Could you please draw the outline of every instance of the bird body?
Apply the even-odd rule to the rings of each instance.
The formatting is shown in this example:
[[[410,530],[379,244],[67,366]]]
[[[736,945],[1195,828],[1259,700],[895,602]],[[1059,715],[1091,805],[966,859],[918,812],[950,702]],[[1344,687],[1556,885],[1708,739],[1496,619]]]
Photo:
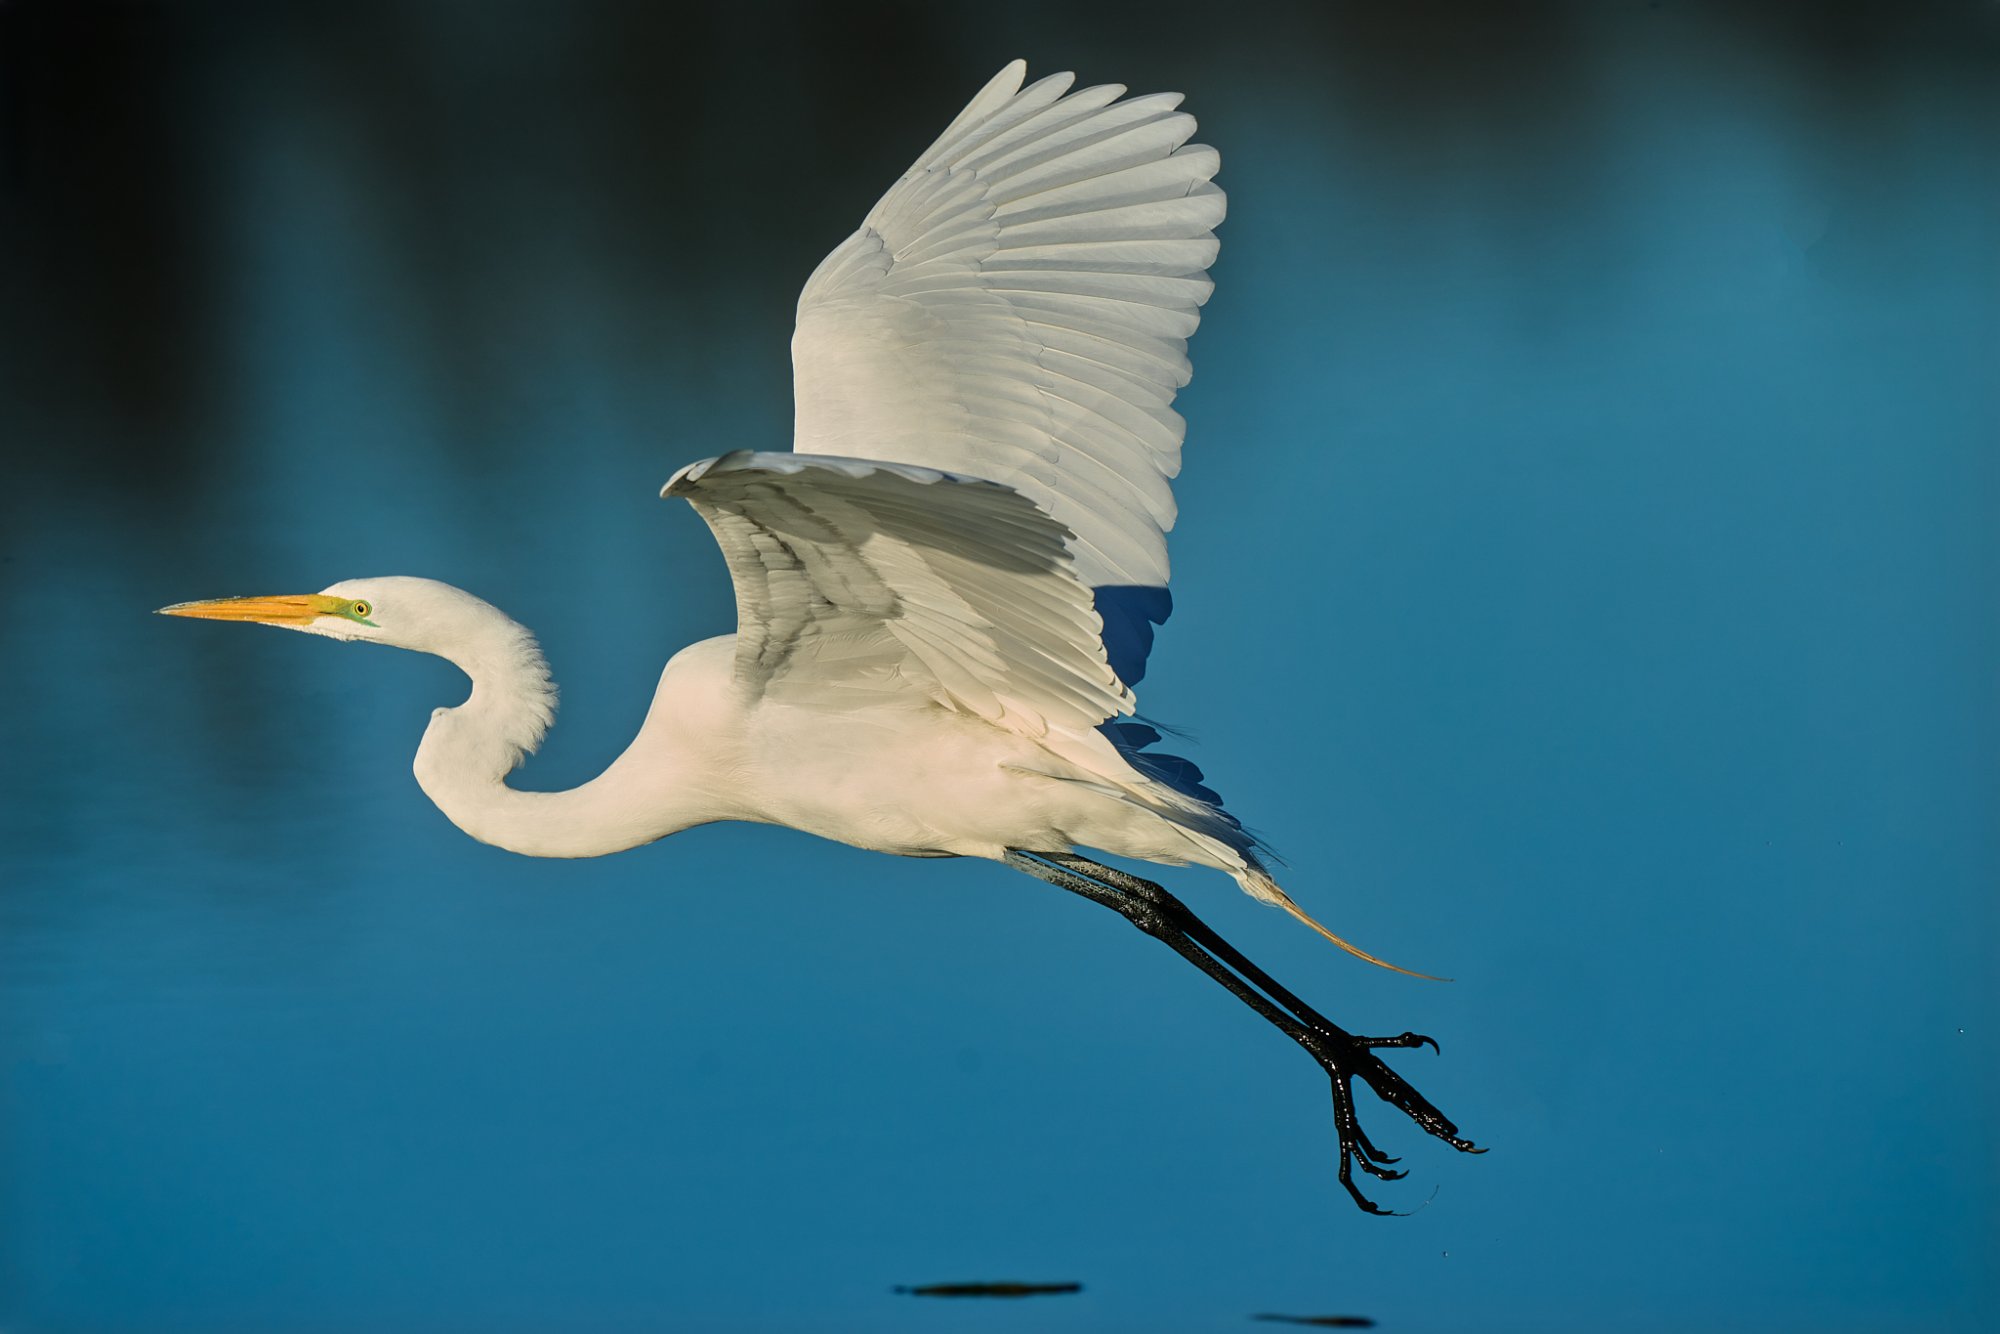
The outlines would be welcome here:
[[[574,858],[616,852],[713,819],[775,822],[889,854],[1003,858],[1011,847],[1094,847],[1139,858],[1220,868],[1261,899],[1290,904],[1260,864],[1256,842],[1203,790],[1173,783],[1104,724],[1132,713],[1143,654],[1113,665],[1109,640],[1143,638],[1165,613],[1166,547],[1184,424],[1168,405],[1189,376],[1185,340],[1197,324],[1224,207],[1214,150],[1188,143],[1195,126],[1173,93],[1126,98],[1117,84],[1072,91],[1068,73],[1026,84],[1018,60],[993,78],[805,283],[792,343],[797,411],[793,452],[735,452],[682,467],[662,490],[695,506],[721,544],[737,594],[737,634],[684,649],[667,667],[640,735],[598,778],[569,793],[517,793],[503,780],[542,740],[556,697],[534,637],[481,599],[429,580],[346,580],[264,622],[441,655],[472,677],[471,698],[434,716],[414,766],[423,791],[466,833],[514,852]],[[174,606],[176,615],[257,620],[255,599]]]
[[[707,821],[780,824],[884,854],[997,860],[1117,910],[1188,958],[1311,1052],[1333,1077],[1343,1182],[1365,1208],[1349,1167],[1392,1176],[1355,1125],[1349,1083],[1358,1076],[1435,1135],[1471,1147],[1372,1051],[1427,1040],[1357,1038],[1330,1024],[1252,966],[1160,887],[1074,855],[1082,847],[1156,863],[1210,866],[1362,959],[1389,967],[1310,918],[1271,878],[1260,848],[1187,762],[1147,750],[1159,734],[1129,718],[1155,626],[1168,614],[1166,548],[1185,424],[1170,404],[1190,375],[1185,342],[1198,323],[1224,208],[1215,150],[1195,143],[1177,93],[1127,97],[1116,84],[1073,91],[1067,73],[1026,85],[1018,60],[992,79],[805,283],[792,344],[797,412],[792,452],[736,451],[681,468],[661,493],[688,501],[709,525],[728,563],[737,601],[737,631],[684,648],[667,664],[639,735],[597,778],[566,792],[517,791],[505,780],[542,741],[557,695],[534,636],[484,600],[436,581],[406,577],[348,580],[311,595],[177,603],[168,614],[252,622],[438,654],[471,679],[467,700],[434,712],[413,764],[420,787],[454,824],[478,840],[530,856],[587,857],[629,849]]]
[[[718,636],[684,648],[666,664],[644,723],[628,748],[595,779],[566,792],[523,792],[505,781],[538,744],[553,715],[556,689],[532,634],[488,604],[447,584],[405,577],[345,581],[326,595],[370,602],[378,619],[408,607],[421,630],[409,641],[388,633],[373,640],[440,654],[464,670],[473,686],[463,705],[436,710],[417,752],[413,771],[426,794],[466,834],[507,850],[540,857],[589,857],[642,845],[696,825],[725,819],[783,825],[873,851],[912,857],[965,856],[1002,860],[1010,847],[1095,848],[1151,861],[1203,864],[1247,877],[1250,864],[1221,843],[1168,817],[1177,795],[1133,768],[1103,736],[1093,731],[1034,739],[895,690],[846,709],[828,710],[799,699],[747,697],[735,676],[737,636]],[[449,626],[448,642],[428,643],[424,631]]]

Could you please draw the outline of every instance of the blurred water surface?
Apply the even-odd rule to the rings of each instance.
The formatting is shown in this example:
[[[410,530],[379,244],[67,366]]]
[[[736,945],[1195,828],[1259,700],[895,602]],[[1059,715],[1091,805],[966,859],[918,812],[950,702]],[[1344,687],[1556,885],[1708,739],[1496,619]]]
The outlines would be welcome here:
[[[1968,1329],[1994,1318],[1996,718],[1996,40],[1990,4],[801,6],[730,15],[636,5],[10,5],[0,11],[4,120],[0,689],[0,1325],[10,1330],[1212,1329],[1270,1310],[1366,1311],[1386,1329]],[[1377,1114],[1378,1135],[1412,1167],[1403,1220],[1362,1219],[1338,1193],[1323,1083],[1286,1043],[1113,917],[990,865],[897,862],[772,829],[720,825],[600,862],[530,862],[466,841],[421,798],[407,765],[428,712],[463,689],[441,662],[145,614],[165,602],[410,572],[463,584],[539,631],[566,696],[527,786],[582,782],[624,745],[673,649],[733,624],[727,575],[704,527],[654,491],[690,458],[788,441],[790,307],[804,275],[989,73],[1017,53],[1042,70],[1186,91],[1233,203],[1191,388],[1173,617],[1145,682],[1147,712],[1196,728],[1210,780],[1293,861],[1287,884],[1338,930],[1451,986],[1366,971],[1198,872],[1168,878],[1228,936],[1344,1024],[1438,1034],[1445,1052],[1398,1062],[1492,1154],[1459,1160]],[[1083,1279],[1082,1295],[1002,1308],[895,1298],[895,1284],[1048,1277]]]

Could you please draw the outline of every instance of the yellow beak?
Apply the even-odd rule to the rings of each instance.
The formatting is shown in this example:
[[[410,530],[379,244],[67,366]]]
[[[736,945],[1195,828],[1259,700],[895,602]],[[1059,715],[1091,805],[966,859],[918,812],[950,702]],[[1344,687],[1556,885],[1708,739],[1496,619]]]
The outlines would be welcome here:
[[[160,608],[157,614],[227,621],[249,622],[292,627],[308,625],[319,617],[338,614],[340,600],[322,595],[292,595],[288,596],[244,597],[182,603]]]

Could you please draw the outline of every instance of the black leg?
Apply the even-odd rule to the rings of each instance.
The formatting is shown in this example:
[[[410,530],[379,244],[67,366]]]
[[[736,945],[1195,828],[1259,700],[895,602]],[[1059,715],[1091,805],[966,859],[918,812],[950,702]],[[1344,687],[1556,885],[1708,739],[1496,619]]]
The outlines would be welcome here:
[[[1463,1152],[1484,1151],[1457,1135],[1456,1126],[1373,1052],[1381,1048],[1437,1047],[1430,1038],[1407,1032],[1392,1038],[1359,1037],[1330,1022],[1257,967],[1171,894],[1156,884],[1072,854],[1010,851],[1005,860],[1013,867],[1120,913],[1143,931],[1166,944],[1307,1050],[1330,1076],[1340,1153],[1339,1180],[1360,1208],[1374,1214],[1386,1213],[1363,1194],[1353,1179],[1354,1165],[1380,1180],[1395,1180],[1407,1174],[1386,1166],[1398,1160],[1380,1151],[1360,1128],[1351,1083],[1359,1077],[1380,1098],[1403,1111],[1422,1129]]]

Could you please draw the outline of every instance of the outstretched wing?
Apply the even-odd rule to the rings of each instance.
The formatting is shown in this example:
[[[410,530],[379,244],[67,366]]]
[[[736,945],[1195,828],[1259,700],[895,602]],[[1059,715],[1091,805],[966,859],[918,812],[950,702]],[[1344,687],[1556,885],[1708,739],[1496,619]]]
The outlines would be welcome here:
[[[1177,515],[1169,481],[1178,470],[1185,423],[1170,405],[1191,374],[1185,347],[1213,285],[1205,274],[1218,249],[1212,230],[1225,215],[1215,150],[1186,143],[1196,127],[1175,93],[1128,98],[1113,84],[1068,93],[1073,75],[1054,75],[1022,88],[1026,65],[1016,60],[991,81],[813,274],[801,295],[793,344],[797,452],[879,458],[998,481],[1034,501],[1071,532],[1076,575],[1087,587],[1158,591],[1100,601],[1114,645],[1164,619],[1169,568],[1164,538]]]
[[[922,697],[1032,737],[1046,734],[1051,725],[1088,728],[1132,708],[1132,697],[1108,666],[1089,592],[1073,576],[1064,529],[1026,497],[1005,486],[926,468],[845,458],[741,451],[689,465],[670,479],[661,494],[686,498],[710,525],[729,564],[738,603],[737,680],[757,693],[829,706],[889,694]]]

